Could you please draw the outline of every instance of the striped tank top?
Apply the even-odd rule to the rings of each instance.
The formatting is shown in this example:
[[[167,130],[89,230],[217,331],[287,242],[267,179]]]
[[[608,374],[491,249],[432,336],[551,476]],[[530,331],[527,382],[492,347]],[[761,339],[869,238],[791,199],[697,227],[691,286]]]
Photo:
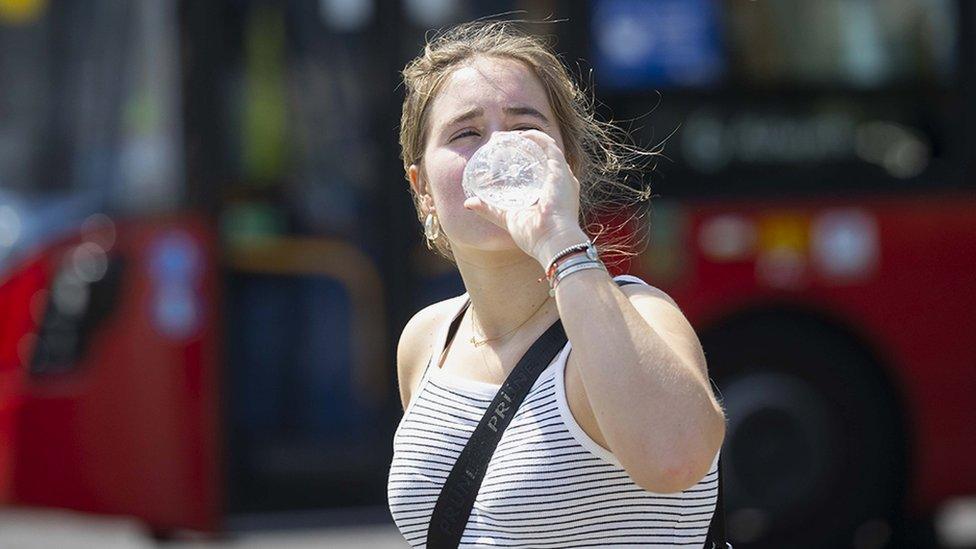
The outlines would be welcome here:
[[[586,547],[703,547],[717,499],[717,454],[708,473],[698,484],[682,492],[666,494],[648,492],[634,483],[612,453],[594,442],[572,417],[564,391],[564,368],[572,345],[568,343],[539,377],[505,431],[490,462],[459,547],[526,547],[541,548]],[[468,306],[467,293],[454,298],[457,313],[439,331],[432,356],[396,431],[393,442],[394,452],[388,478],[388,504],[397,527],[412,547],[425,547],[429,521],[436,501],[451,468],[500,386],[455,376],[433,365],[453,335],[449,329]],[[614,279],[629,279],[644,283],[640,278],[622,274]]]

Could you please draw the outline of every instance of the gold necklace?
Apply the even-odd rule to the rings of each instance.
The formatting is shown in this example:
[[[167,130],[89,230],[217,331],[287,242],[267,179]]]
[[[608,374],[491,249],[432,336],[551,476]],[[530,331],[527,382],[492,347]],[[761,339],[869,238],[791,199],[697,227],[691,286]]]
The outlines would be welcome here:
[[[510,330],[498,336],[477,341],[474,335],[476,332],[474,324],[474,315],[472,310],[470,317],[472,336],[469,341],[477,347],[482,345],[488,342],[500,339],[510,334],[522,326],[535,316],[535,315],[549,300],[552,296],[547,296],[547,298],[524,320],[521,323]]]
[[[484,355],[484,350],[479,347],[477,348],[479,356],[482,358],[483,363],[485,366],[485,372],[488,372],[490,369]]]

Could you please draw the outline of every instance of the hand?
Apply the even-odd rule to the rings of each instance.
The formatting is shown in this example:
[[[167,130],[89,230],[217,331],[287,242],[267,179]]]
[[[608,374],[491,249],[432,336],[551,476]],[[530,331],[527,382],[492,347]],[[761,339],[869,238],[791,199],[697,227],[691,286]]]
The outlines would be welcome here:
[[[539,200],[526,208],[507,210],[497,208],[474,197],[465,200],[464,207],[475,212],[508,232],[521,250],[538,260],[545,269],[552,254],[569,245],[586,241],[587,236],[579,226],[579,204],[580,184],[570,169],[560,148],[552,137],[538,130],[526,130],[520,133],[540,145],[546,155],[546,173]],[[563,246],[552,252],[553,247]]]

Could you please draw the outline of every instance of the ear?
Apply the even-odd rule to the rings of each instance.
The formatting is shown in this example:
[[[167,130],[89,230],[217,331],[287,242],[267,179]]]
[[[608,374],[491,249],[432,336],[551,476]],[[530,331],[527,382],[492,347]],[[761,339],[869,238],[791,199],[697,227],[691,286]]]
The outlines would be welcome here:
[[[419,167],[415,164],[411,164],[407,171],[408,178],[413,189],[415,193],[419,196],[423,194],[421,187],[420,174]]]
[[[429,193],[427,188],[422,178],[419,166],[412,163],[408,169],[407,173],[411,186],[416,194],[421,205],[422,210],[425,214],[432,209],[433,203],[433,198]]]

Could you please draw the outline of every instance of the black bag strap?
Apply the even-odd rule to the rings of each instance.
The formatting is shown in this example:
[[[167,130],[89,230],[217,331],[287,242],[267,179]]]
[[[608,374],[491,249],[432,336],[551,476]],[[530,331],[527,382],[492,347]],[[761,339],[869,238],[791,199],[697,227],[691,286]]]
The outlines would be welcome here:
[[[557,320],[545,333],[537,339],[517,364],[497,393],[457,459],[436,502],[428,529],[426,547],[430,549],[454,549],[458,547],[490,460],[504,431],[518,408],[539,376],[566,343],[567,339],[561,321]]]
[[[727,542],[725,520],[725,514],[723,502],[721,454],[717,464],[718,476],[718,485],[716,506],[710,524],[704,547],[704,549],[732,549],[732,545]]]
[[[491,458],[507,426],[539,376],[568,341],[561,322],[558,320],[537,339],[516,365],[492,401],[464,447],[448,476],[435,504],[428,528],[426,547],[430,549],[457,549]],[[706,538],[705,549],[726,549],[724,515],[722,502],[721,463],[719,459],[718,500]],[[460,315],[449,327],[447,342],[451,340],[459,324]],[[634,281],[614,280],[620,286],[639,283]]]

